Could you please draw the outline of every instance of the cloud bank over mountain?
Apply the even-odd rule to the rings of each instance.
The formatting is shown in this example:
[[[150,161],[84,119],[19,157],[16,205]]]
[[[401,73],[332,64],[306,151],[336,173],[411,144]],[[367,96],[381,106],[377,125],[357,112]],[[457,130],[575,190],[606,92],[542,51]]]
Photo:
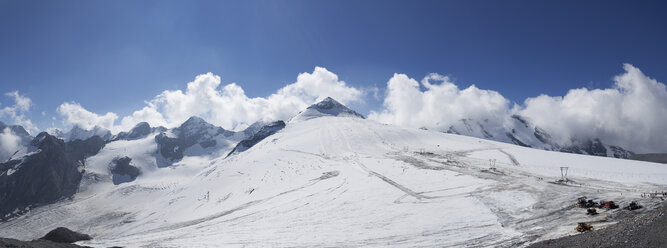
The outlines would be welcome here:
[[[421,80],[421,84],[426,90],[422,91],[418,82],[404,74],[395,74],[388,82],[382,110],[377,112],[373,111],[369,114],[369,119],[374,119],[381,122],[413,127],[448,127],[460,119],[469,118],[494,122],[498,125],[502,125],[503,119],[510,114],[509,101],[496,91],[480,89],[473,85],[462,90],[447,77],[437,74],[430,74]]]
[[[114,128],[114,122],[118,117],[115,113],[109,112],[103,115],[96,114],[87,110],[79,104],[75,102],[67,102],[62,104],[57,108],[57,112],[64,118],[64,122],[73,125],[77,125],[84,129],[91,129],[97,126],[103,127],[107,129],[111,129]]]
[[[624,64],[625,73],[614,77],[614,85],[607,89],[572,89],[564,97],[543,95],[533,98],[526,99],[523,106],[517,110],[519,114],[529,117],[540,126],[561,137],[599,137],[604,141],[611,144],[619,144],[632,150],[641,152],[646,151],[667,152],[667,133],[665,129],[667,122],[667,90],[665,85],[645,75],[637,68],[629,64]]]
[[[474,85],[462,90],[447,77],[436,74],[427,75],[420,83],[426,90],[421,90],[417,81],[402,74],[396,74],[387,82],[387,90],[382,110],[370,112],[369,118],[382,122],[413,127],[446,128],[463,118],[489,121],[490,125],[502,127],[507,119],[515,113],[523,116],[552,134],[561,143],[569,143],[571,138],[581,139],[600,138],[603,142],[622,146],[637,152],[667,152],[667,133],[664,128],[667,123],[667,92],[665,85],[645,75],[637,68],[629,64],[625,64],[623,74],[614,77],[614,85],[607,89],[572,89],[564,96],[553,96],[543,95],[526,99],[521,105],[515,104],[510,107],[510,101],[495,91],[478,89]],[[432,84],[437,80],[440,84]]]
[[[19,145],[21,138],[17,135],[13,133],[9,127],[5,127],[4,129],[0,130],[0,158],[4,159],[10,157],[15,151],[19,149]],[[1,163],[6,161],[0,161]]]
[[[395,74],[388,80],[384,96],[376,91],[354,87],[339,79],[337,75],[321,67],[316,67],[313,72],[299,74],[295,82],[287,85],[266,97],[248,97],[241,86],[235,83],[221,85],[221,77],[210,73],[198,75],[184,90],[167,90],[145,102],[145,106],[129,115],[121,117],[111,112],[103,114],[94,113],[75,102],[64,102],[57,109],[65,125],[77,125],[88,129],[98,126],[117,132],[129,129],[139,122],[145,121],[154,126],[175,127],[191,116],[199,116],[214,124],[229,129],[240,129],[258,120],[287,120],[316,101],[330,96],[344,104],[379,97],[384,102],[380,108],[367,114],[369,118],[385,123],[418,128],[423,127],[445,130],[457,121],[468,118],[482,121],[492,128],[505,128],[511,115],[518,114],[547,131],[560,143],[567,143],[574,139],[585,139],[598,138],[606,143],[625,147],[636,152],[667,152],[667,133],[663,128],[667,122],[667,90],[664,84],[643,74],[639,69],[629,64],[625,64],[623,73],[614,77],[613,87],[605,89],[572,89],[564,96],[554,96],[542,95],[526,99],[521,103],[513,103],[497,91],[481,89],[473,85],[462,90],[449,77],[431,73],[419,81],[404,74]],[[14,91],[6,95],[13,97],[16,104],[0,109],[0,114],[33,131],[38,130],[25,116],[32,103],[30,99]]]
[[[14,105],[0,108],[0,118],[6,118],[12,121],[11,125],[12,124],[20,125],[24,127],[28,132],[36,132],[39,130],[26,115],[30,110],[32,106],[32,100],[29,98],[22,95],[17,91],[5,93],[5,96],[12,97],[14,101]]]
[[[199,75],[193,81],[188,83],[186,90],[165,91],[150,100],[146,101],[146,106],[128,116],[123,116],[118,124],[119,117],[113,113],[102,115],[92,113],[76,103],[64,103],[58,107],[58,112],[63,116],[66,123],[79,125],[85,128],[90,128],[96,125],[115,131],[127,130],[136,124],[143,121],[156,125],[171,127],[177,126],[192,116],[199,116],[214,124],[229,129],[235,129],[244,127],[258,120],[286,120],[316,101],[330,96],[344,103],[362,101],[363,92],[339,80],[337,75],[321,67],[316,67],[312,73],[302,73],[298,75],[296,82],[287,85],[267,97],[261,97],[251,98],[246,95],[242,87],[234,83],[221,86],[221,77],[210,73]]]

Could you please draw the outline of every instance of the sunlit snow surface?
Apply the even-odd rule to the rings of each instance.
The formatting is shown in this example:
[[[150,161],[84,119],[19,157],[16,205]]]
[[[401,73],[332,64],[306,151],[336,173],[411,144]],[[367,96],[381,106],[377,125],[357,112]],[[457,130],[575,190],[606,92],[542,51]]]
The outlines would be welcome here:
[[[325,116],[287,124],[286,128],[244,152],[227,158],[187,157],[170,167],[156,168],[155,144],[150,138],[107,145],[101,153],[86,160],[87,172],[81,190],[74,199],[35,209],[26,216],[0,224],[0,236],[24,239],[37,238],[59,225],[92,235],[95,239],[78,244],[93,246],[162,247],[261,246],[275,247],[404,246],[414,247],[455,246],[487,247],[492,246],[519,246],[541,239],[573,234],[577,221],[600,221],[614,211],[590,217],[571,205],[578,196],[586,195],[624,203],[639,196],[640,192],[664,190],[667,183],[667,165],[544,151],[468,137],[386,125],[358,118]],[[113,185],[105,167],[114,156],[133,156],[133,163],[142,169],[142,175],[132,182]],[[561,176],[559,166],[568,166],[570,178],[579,183],[566,186],[547,183]],[[497,172],[483,172],[489,165],[489,159],[496,159]],[[650,208],[654,203],[644,199],[643,204]]]

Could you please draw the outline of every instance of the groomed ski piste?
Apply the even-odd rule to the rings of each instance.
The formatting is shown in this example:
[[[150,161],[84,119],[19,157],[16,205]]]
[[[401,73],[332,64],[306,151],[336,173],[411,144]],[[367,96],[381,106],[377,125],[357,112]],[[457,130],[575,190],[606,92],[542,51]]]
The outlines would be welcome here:
[[[59,225],[94,236],[92,240],[76,243],[94,247],[356,247],[509,247],[524,246],[537,241],[575,234],[576,222],[586,221],[599,228],[612,224],[627,213],[620,209],[604,211],[595,216],[587,216],[584,209],[573,207],[577,197],[586,196],[590,199],[611,200],[623,206],[636,199],[647,211],[660,205],[660,200],[640,198],[640,193],[667,190],[667,165],[539,150],[475,138],[383,124],[353,116],[324,116],[294,117],[285,128],[244,152],[230,156],[188,156],[167,167],[159,168],[153,135],[143,139],[110,143],[97,155],[86,159],[86,173],[79,192],[73,198],[33,209],[26,215],[0,224],[0,236],[28,240],[38,238]],[[130,156],[135,166],[141,168],[142,174],[133,181],[114,185],[107,169],[110,160],[118,156]],[[561,177],[560,169],[567,165],[570,184],[550,183]],[[489,170],[491,159],[495,159],[495,170]]]

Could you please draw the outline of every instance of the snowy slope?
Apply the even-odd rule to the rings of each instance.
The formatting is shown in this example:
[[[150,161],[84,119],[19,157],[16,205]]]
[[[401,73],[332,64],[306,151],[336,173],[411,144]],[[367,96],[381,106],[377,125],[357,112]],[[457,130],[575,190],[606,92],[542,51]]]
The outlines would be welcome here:
[[[321,116],[293,119],[285,128],[245,151],[225,158],[185,157],[178,163],[165,168],[158,168],[150,155],[158,147],[150,138],[109,143],[97,156],[88,159],[84,186],[74,199],[34,210],[27,216],[0,224],[0,236],[27,239],[35,238],[59,225],[91,234],[95,239],[81,243],[95,247],[120,246],[137,247],[286,246],[408,246],[412,247],[455,246],[515,246],[545,238],[572,234],[577,220],[596,221],[612,216],[614,211],[590,218],[572,207],[573,200],[580,195],[593,195],[623,203],[635,198],[643,191],[664,190],[667,183],[667,167],[660,164],[544,151],[464,136],[386,125],[353,116]],[[101,177],[105,172],[105,162],[118,154],[129,155],[145,173],[133,181],[116,185]],[[560,176],[559,166],[570,166],[570,178],[579,184],[566,186],[547,183]],[[496,159],[497,172],[486,172],[490,159]],[[644,199],[643,204],[649,208],[655,204]]]

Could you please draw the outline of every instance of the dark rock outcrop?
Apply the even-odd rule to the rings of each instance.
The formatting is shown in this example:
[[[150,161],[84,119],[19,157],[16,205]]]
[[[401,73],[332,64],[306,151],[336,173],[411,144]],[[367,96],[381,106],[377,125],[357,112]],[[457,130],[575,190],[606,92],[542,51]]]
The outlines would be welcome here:
[[[512,118],[523,124],[523,125],[525,128],[529,128],[528,123],[529,122],[522,117],[518,115],[512,115],[511,118]]]
[[[256,133],[260,131],[263,126],[266,125],[266,122],[260,120],[252,124],[246,128],[242,131],[245,137],[250,137]]]
[[[610,154],[605,146],[603,142],[598,139],[589,139],[584,141],[572,141],[571,145],[562,147],[555,145],[553,150],[558,151],[565,152],[598,156],[606,156],[625,159],[630,157],[634,153],[617,146],[609,146]]]
[[[594,139],[592,140],[587,140],[583,142],[573,142],[573,144],[569,149],[573,151],[574,151],[574,153],[591,155],[600,156],[607,156],[607,150],[600,140],[598,139]]]
[[[13,239],[4,238],[0,238],[0,247],[15,248],[77,248],[84,247],[75,244],[65,243],[59,243],[51,241],[39,239],[31,241],[24,241]]]
[[[632,154],[629,158],[629,159],[641,161],[652,162],[659,163],[663,163],[667,164],[667,153],[652,153],[648,154]]]
[[[112,179],[113,183],[117,185],[125,182],[129,182],[134,180],[141,174],[141,170],[135,166],[131,165],[131,158],[127,157],[122,157],[120,158],[115,158],[112,162],[109,169],[112,174]]]
[[[72,158],[82,160],[89,156],[97,154],[105,145],[105,140],[99,136],[93,136],[85,140],[76,140],[67,142],[67,150],[69,154]]]
[[[554,145],[552,141],[553,140],[550,134],[549,135],[546,131],[539,127],[535,127],[534,130],[534,136],[541,142],[545,144]],[[525,124],[525,120],[523,123]]]
[[[245,151],[258,143],[267,137],[268,137],[283,129],[285,127],[285,123],[282,121],[277,121],[266,124],[260,130],[251,137],[243,140],[239,142],[236,146],[227,156]]]
[[[509,139],[515,144],[520,146],[529,147],[530,147],[530,145],[526,144],[519,139],[515,136],[514,136],[512,132],[507,132],[506,134]],[[512,130],[513,132],[515,131],[513,130]]]
[[[47,240],[59,243],[73,243],[79,241],[86,240],[90,240],[93,238],[86,234],[75,232],[64,227],[59,227],[47,233],[41,240]]]
[[[90,235],[75,232],[63,227],[59,227],[47,233],[43,238],[30,241],[24,241],[13,239],[4,238],[0,238],[0,247],[17,248],[73,248],[84,247],[72,243],[79,241],[88,240],[92,239]]]
[[[71,197],[77,190],[82,177],[85,157],[96,154],[105,144],[100,137],[95,136],[85,140],[80,140],[69,143],[43,132],[32,140],[30,146],[35,150],[27,156],[0,164],[0,212],[0,221],[24,213],[32,207],[51,203],[64,198]]]

